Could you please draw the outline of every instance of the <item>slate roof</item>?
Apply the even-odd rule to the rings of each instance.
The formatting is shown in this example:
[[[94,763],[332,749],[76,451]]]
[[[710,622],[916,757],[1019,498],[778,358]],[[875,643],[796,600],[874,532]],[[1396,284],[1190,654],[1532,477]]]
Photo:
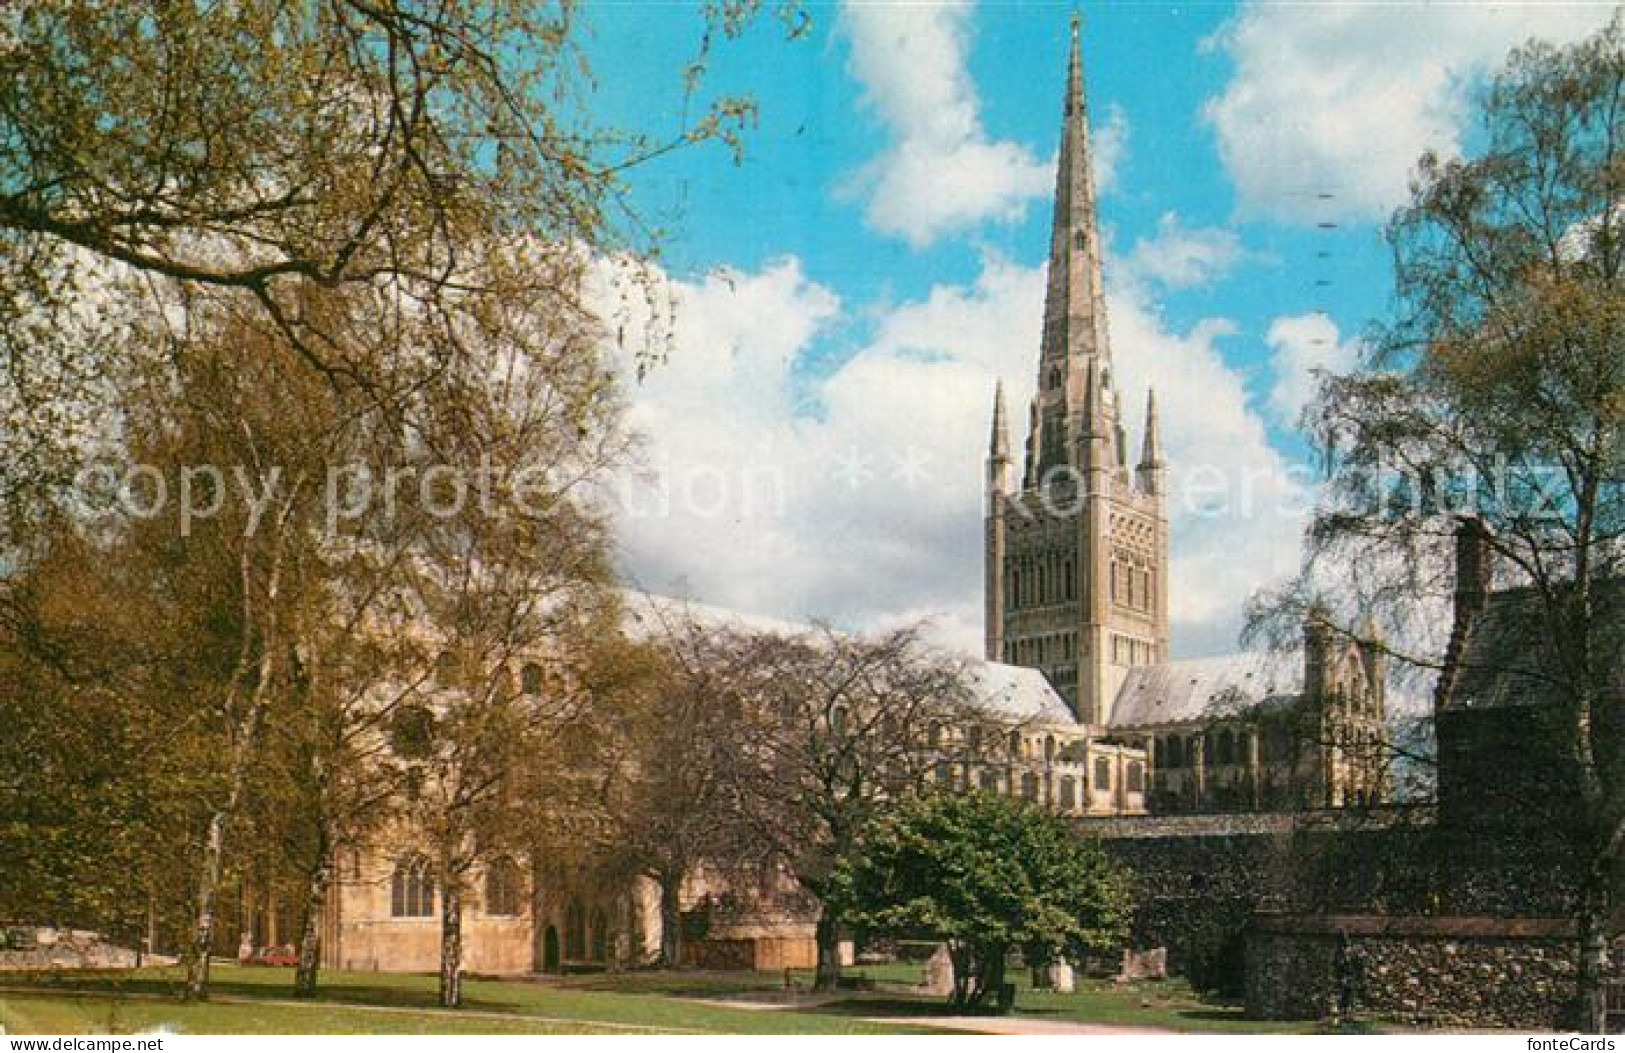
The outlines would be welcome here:
[[[985,661],[972,661],[969,671],[974,704],[996,716],[1016,721],[1047,724],[1073,725],[1077,723],[1076,717],[1040,670]]]
[[[1248,652],[1222,656],[1182,660],[1130,669],[1116,698],[1109,720],[1110,727],[1123,728],[1202,721],[1245,708],[1291,704],[1302,692],[1302,658],[1293,653]]]
[[[1556,668],[1550,657],[1547,631],[1542,624],[1544,610],[1533,589],[1522,587],[1494,592],[1469,636],[1457,681],[1441,707],[1448,711],[1500,707],[1546,705],[1556,703],[1564,686],[1545,672]],[[1625,694],[1625,664],[1620,657],[1625,651],[1625,579],[1599,583],[1595,606],[1597,622],[1608,627],[1597,647],[1598,656],[1610,656],[1614,659],[1613,680],[1616,691]]]
[[[1016,722],[1069,725],[1078,723],[1072,711],[1039,670],[971,658],[966,661],[973,705],[996,717]],[[703,628],[729,629],[740,632],[794,636],[816,631],[812,625],[776,619],[670,597],[623,589],[623,631],[634,640],[645,641],[657,639],[671,628],[687,623]]]

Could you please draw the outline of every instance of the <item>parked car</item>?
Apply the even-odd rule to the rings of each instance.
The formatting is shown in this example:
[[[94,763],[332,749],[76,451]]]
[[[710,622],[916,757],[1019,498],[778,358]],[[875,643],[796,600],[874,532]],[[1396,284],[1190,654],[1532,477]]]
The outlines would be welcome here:
[[[258,966],[296,966],[298,962],[298,954],[292,945],[265,947],[259,948],[246,964]]]

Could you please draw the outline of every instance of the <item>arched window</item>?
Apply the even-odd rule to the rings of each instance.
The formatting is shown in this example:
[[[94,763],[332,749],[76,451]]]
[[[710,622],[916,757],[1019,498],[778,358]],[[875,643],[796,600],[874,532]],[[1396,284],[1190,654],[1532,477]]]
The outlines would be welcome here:
[[[437,687],[446,688],[457,686],[460,679],[461,668],[458,656],[453,652],[448,650],[442,652],[437,656],[434,667],[434,680]]]
[[[1094,768],[1094,789],[1101,791],[1111,790],[1111,766],[1109,758],[1102,756],[1096,758]]]
[[[499,857],[490,863],[486,871],[485,894],[485,914],[495,916],[515,916],[520,915],[523,892],[523,879],[519,866],[509,857]]]
[[[434,714],[425,706],[408,703],[400,706],[389,719],[388,734],[391,747],[399,757],[409,760],[422,760],[433,752],[436,724]]]
[[[608,957],[608,923],[606,913],[600,908],[593,911],[591,927],[592,931],[590,960],[596,962],[605,962]]]
[[[415,853],[401,859],[396,866],[391,883],[391,916],[396,917],[432,917],[435,912],[435,885],[433,873],[427,858]]]
[[[542,666],[533,662],[522,665],[520,680],[520,689],[523,695],[532,696],[541,694],[543,690],[544,674]]]
[[[847,733],[849,722],[849,712],[847,706],[835,706],[831,713],[830,724],[832,732],[837,736],[841,736]]]
[[[583,961],[587,957],[586,913],[579,901],[572,900],[566,908],[565,917],[565,959],[575,961]]]

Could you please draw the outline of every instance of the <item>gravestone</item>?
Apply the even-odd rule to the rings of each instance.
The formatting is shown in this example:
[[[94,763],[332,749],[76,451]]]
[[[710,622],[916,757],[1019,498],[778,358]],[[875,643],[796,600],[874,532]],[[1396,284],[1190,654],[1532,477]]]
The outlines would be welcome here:
[[[1070,994],[1075,993],[1076,989],[1075,973],[1071,963],[1064,959],[1059,959],[1049,965],[1048,970],[1049,987],[1056,993],[1063,994]]]
[[[1121,982],[1150,979],[1159,980],[1167,977],[1166,948],[1158,947],[1143,951],[1137,951],[1127,948],[1123,950],[1122,962],[1119,974],[1115,979]]]
[[[946,996],[954,991],[954,969],[952,959],[945,944],[940,944],[926,963],[923,972],[922,988],[926,994]]]

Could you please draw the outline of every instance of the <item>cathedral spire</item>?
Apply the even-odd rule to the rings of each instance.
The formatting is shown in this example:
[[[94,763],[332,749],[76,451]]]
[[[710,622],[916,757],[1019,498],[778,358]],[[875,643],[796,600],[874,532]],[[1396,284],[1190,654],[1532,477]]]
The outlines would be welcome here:
[[[1009,443],[1004,394],[1001,377],[996,382],[990,444],[990,456],[995,459],[1009,460]]]
[[[1063,110],[1063,125],[1058,160],[1045,307],[1041,378],[1055,365],[1076,382],[1082,380],[1082,359],[1096,356],[1110,360],[1105,321],[1099,238],[1078,16],[1074,13],[1071,25],[1071,43]],[[1075,389],[1067,393],[1076,399]]]

